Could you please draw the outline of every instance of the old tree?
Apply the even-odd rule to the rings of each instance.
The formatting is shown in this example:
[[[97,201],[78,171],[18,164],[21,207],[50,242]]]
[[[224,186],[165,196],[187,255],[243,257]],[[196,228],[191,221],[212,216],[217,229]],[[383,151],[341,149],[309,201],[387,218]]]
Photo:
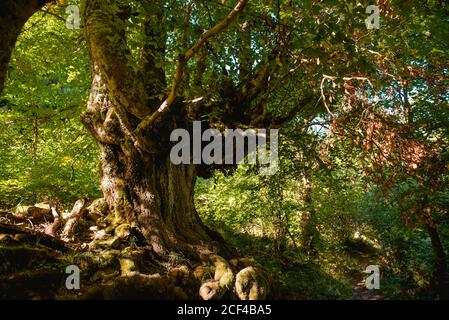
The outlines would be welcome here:
[[[111,229],[132,229],[157,258],[164,259],[172,252],[178,252],[195,261],[209,260],[214,266],[216,280],[202,285],[200,295],[206,299],[220,297],[234,285],[234,275],[225,259],[232,258],[234,254],[226,245],[220,235],[204,226],[194,208],[194,187],[197,176],[209,176],[213,169],[192,164],[174,165],[170,159],[170,132],[177,127],[190,130],[192,121],[201,119],[207,127],[220,129],[243,127],[265,128],[289,120],[293,115],[274,117],[266,109],[271,77],[280,70],[288,45],[282,37],[278,9],[277,18],[265,15],[247,20],[243,14],[248,1],[242,0],[232,4],[209,4],[157,1],[88,0],[80,3],[83,35],[90,55],[92,75],[91,92],[86,111],[81,115],[81,121],[97,142],[100,152],[101,189],[105,197],[97,203],[103,212],[107,212]],[[2,34],[1,81],[3,86],[11,53],[22,28],[31,15],[50,1],[6,1],[1,4],[3,30],[11,30]],[[250,32],[265,33],[266,39],[255,46]],[[229,67],[231,59],[239,59],[238,71]],[[258,30],[254,21],[261,19],[262,27]],[[230,42],[229,48],[219,45],[220,41]],[[214,76],[219,83],[208,84]],[[266,294],[266,284],[259,289]],[[254,277],[258,277],[254,269],[250,269]]]
[[[105,197],[95,205],[108,216],[109,233],[132,232],[139,240],[139,245],[149,249],[153,258],[164,260],[174,251],[193,261],[208,261],[214,266],[215,280],[203,283],[199,294],[206,299],[221,297],[234,286],[235,278],[251,277],[257,288],[250,294],[247,288],[237,288],[240,298],[265,297],[267,286],[262,270],[237,262],[233,271],[228,262],[235,254],[224,242],[221,236],[204,225],[194,209],[194,185],[197,177],[209,177],[214,170],[221,170],[227,167],[190,164],[174,165],[170,159],[170,133],[178,127],[191,131],[193,121],[201,121],[204,128],[277,128],[293,120],[306,123],[314,119],[328,119],[334,132],[348,137],[365,150],[361,153],[371,158],[373,171],[381,171],[383,167],[375,164],[380,161],[393,168],[415,149],[404,144],[398,155],[385,149],[393,141],[384,141],[382,146],[373,140],[377,134],[380,142],[391,135],[382,132],[402,131],[408,140],[416,138],[411,132],[412,123],[398,122],[370,105],[367,96],[379,92],[388,97],[388,87],[394,83],[413,86],[412,80],[418,78],[435,87],[443,86],[440,78],[427,76],[432,73],[444,75],[444,57],[441,53],[439,40],[445,37],[440,22],[446,11],[438,11],[439,5],[429,6],[416,2],[377,1],[384,26],[378,30],[367,27],[365,6],[360,3],[348,4],[331,1],[238,1],[84,0],[79,3],[81,18],[81,43],[89,49],[92,83],[86,111],[81,115],[81,121],[94,138],[100,151],[101,189]],[[23,26],[34,13],[51,4],[50,0],[3,0],[0,5],[0,92],[4,85],[12,52]],[[405,165],[413,176],[427,159],[431,159],[432,147],[427,155]],[[355,133],[349,128],[363,120],[369,130]],[[430,39],[425,30],[411,31],[424,25],[428,26],[434,38]],[[419,45],[423,41],[432,41],[428,52]],[[398,109],[405,114],[409,106],[406,100]],[[356,113],[359,107],[366,107],[368,111]],[[424,142],[418,142],[419,148],[427,150]],[[385,122],[384,128],[377,125],[380,120]],[[443,100],[442,94],[432,98]],[[422,68],[417,72],[410,65]]]

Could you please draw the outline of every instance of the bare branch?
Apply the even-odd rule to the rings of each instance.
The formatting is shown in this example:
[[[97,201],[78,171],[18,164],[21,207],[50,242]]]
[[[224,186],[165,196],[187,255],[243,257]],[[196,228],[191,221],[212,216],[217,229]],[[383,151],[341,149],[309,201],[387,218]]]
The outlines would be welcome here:
[[[59,20],[65,23],[66,21],[66,19],[48,10],[42,9],[38,10],[47,14],[49,14]]]

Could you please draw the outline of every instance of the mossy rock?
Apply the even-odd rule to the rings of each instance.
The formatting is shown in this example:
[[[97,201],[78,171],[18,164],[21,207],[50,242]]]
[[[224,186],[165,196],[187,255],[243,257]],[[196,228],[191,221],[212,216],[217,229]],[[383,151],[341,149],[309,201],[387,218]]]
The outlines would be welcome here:
[[[263,300],[267,298],[271,284],[271,277],[264,271],[259,268],[253,267],[247,267],[239,272],[236,277],[235,287],[237,296],[242,300]]]
[[[99,281],[101,282],[108,281],[120,275],[120,274],[117,270],[111,269],[105,269],[107,270],[102,270],[98,271],[92,276],[91,280],[95,282]]]
[[[193,272],[193,276],[198,280],[202,282],[213,277],[213,273],[210,267],[206,265],[201,265],[197,267],[196,267]]]
[[[38,203],[34,205],[34,207],[50,211],[51,210],[51,206],[49,204],[43,203]]]
[[[208,258],[212,264],[212,268],[214,269],[214,278],[206,282],[201,285],[199,293],[201,297],[205,300],[219,300],[229,292],[232,288],[234,284],[234,274],[232,270],[227,262],[223,257],[216,255],[212,255]]]
[[[237,258],[229,260],[229,265],[235,270],[241,270],[248,267],[253,266],[257,263],[256,262],[254,258]]]
[[[122,243],[122,239],[119,239],[121,238],[115,236],[113,237],[109,235],[106,235],[105,237],[100,240],[95,240],[91,242],[89,246],[93,249],[99,248],[110,249],[120,249]]]
[[[113,250],[105,250],[101,252],[100,257],[101,260],[103,265],[118,265],[120,252],[119,250]]]
[[[224,295],[225,291],[220,285],[219,281],[215,280],[213,280],[203,284],[200,288],[199,294],[203,300],[217,300],[221,298]]]
[[[116,237],[123,239],[127,238],[130,236],[131,232],[132,229],[130,224],[122,224],[116,228],[115,229],[114,233]]]
[[[219,280],[221,286],[225,289],[229,289],[232,285],[234,279],[234,275],[229,265],[225,259],[217,255],[214,255],[210,258],[215,268],[215,272],[214,277],[215,280]]]
[[[128,276],[136,274],[138,271],[135,263],[132,259],[126,258],[121,258],[120,261],[121,275],[124,276]]]
[[[51,209],[49,205],[47,204],[40,203],[33,206],[17,206],[15,212],[18,215],[26,217],[40,218],[51,217]]]
[[[92,219],[96,220],[106,215],[108,211],[108,206],[106,202],[103,198],[101,198],[93,201],[89,207],[87,209]]]
[[[16,207],[15,213],[19,215],[26,216],[28,216],[28,208],[29,210],[30,206],[24,206],[20,205]]]

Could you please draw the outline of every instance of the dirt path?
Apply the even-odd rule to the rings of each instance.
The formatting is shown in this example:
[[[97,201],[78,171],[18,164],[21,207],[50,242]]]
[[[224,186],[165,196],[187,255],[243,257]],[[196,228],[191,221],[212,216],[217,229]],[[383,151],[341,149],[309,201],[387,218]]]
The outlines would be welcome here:
[[[352,291],[353,296],[352,300],[383,300],[384,298],[379,294],[379,290],[374,289],[370,290],[366,288],[365,280],[366,274],[359,274],[354,276],[353,281],[354,285]],[[373,256],[371,255],[362,255],[361,259],[361,263],[363,266],[367,266]]]
[[[352,291],[353,295],[353,300],[383,300],[384,298],[378,294],[378,290],[371,290],[367,289],[365,283],[364,279],[360,279],[358,282],[357,280],[354,286]]]

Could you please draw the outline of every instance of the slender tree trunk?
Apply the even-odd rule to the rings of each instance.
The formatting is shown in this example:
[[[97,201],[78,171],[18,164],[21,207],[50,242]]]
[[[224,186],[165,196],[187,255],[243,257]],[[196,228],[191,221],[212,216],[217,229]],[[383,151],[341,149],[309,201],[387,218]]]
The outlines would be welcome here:
[[[449,276],[447,264],[447,257],[445,252],[439,235],[435,226],[427,224],[427,230],[430,237],[434,256],[435,270],[434,276],[435,276],[437,290],[440,299],[444,299],[445,300],[449,299]]]
[[[273,181],[275,189],[274,192],[274,198],[276,202],[275,205],[275,231],[276,249],[278,253],[284,251],[287,245],[288,221],[288,213],[283,213],[283,191],[279,181],[274,177]]]
[[[317,229],[316,213],[313,207],[312,198],[312,187],[309,173],[304,170],[302,197],[303,205],[305,209],[302,213],[301,221],[302,223],[302,245],[306,251],[309,257],[316,258],[318,252],[316,247],[316,243],[319,236]]]
[[[33,160],[37,160],[38,156],[39,133],[39,121],[37,113],[37,106],[36,108],[35,106],[32,108],[36,110],[35,114],[34,112],[33,115],[33,135],[32,152]]]

